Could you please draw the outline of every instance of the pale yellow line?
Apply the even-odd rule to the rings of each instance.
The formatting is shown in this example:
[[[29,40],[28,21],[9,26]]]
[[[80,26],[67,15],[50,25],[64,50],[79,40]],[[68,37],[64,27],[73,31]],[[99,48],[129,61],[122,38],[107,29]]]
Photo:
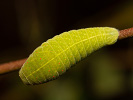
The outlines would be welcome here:
[[[93,38],[100,36],[103,36],[103,34],[99,35],[93,36],[87,39],[82,40],[72,45],[58,54],[56,55],[58,56],[56,56],[50,60],[41,67],[37,69],[27,76],[27,78],[33,74],[38,71],[46,65],[57,57],[64,52],[75,45],[81,42],[86,41]],[[110,34],[106,34],[104,35],[108,35]]]
[[[21,70],[21,71],[25,78],[28,82],[28,83],[32,85],[32,83],[31,83],[23,72],[23,70]]]

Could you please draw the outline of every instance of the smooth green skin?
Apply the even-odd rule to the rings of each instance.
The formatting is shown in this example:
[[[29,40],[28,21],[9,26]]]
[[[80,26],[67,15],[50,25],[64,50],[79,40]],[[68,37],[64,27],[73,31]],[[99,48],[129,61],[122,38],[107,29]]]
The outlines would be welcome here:
[[[89,28],[76,30],[72,30],[67,32],[65,32],[59,35],[57,35],[51,39],[50,39],[43,43],[37,48],[32,53],[24,64],[19,72],[19,75],[24,83],[26,84],[30,84],[31,85],[44,83],[52,80],[55,79],[64,73],[72,66],[81,60],[94,51],[106,45],[110,45],[115,43],[117,41],[119,33],[117,29],[108,27],[98,27],[94,28]]]

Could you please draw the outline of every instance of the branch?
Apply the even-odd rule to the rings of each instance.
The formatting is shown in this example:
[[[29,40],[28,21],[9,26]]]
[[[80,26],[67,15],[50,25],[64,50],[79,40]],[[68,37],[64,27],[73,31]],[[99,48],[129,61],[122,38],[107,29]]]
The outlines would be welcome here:
[[[2,74],[6,73],[20,69],[26,60],[27,58],[23,59],[14,61],[8,63],[0,64],[0,74]]]
[[[0,74],[2,74],[17,70],[19,70],[22,66],[26,60],[27,58],[19,60],[16,61],[13,61],[8,63],[0,64]],[[133,36],[133,28],[129,28],[129,29],[120,30],[119,33],[119,37],[118,38],[119,40],[122,39],[126,38],[131,37]]]
[[[119,37],[118,38],[119,40],[122,39],[126,38],[131,37],[133,36],[133,27],[131,28],[130,28],[122,30],[119,31]]]

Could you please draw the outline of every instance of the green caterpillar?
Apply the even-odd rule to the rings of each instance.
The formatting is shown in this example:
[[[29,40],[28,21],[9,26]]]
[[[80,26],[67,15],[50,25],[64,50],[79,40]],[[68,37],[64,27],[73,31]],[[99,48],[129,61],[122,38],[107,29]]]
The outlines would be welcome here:
[[[110,45],[116,42],[118,38],[119,33],[117,29],[108,27],[98,27],[94,28],[90,28],[75,30],[70,30],[72,31],[65,32],[59,35],[57,35],[51,39],[50,39],[43,43],[37,48],[32,53],[24,64],[19,72],[19,75],[24,83],[27,84],[31,84],[31,85],[44,83],[57,78],[64,73],[72,66],[81,60],[86,57],[94,51],[106,45]]]

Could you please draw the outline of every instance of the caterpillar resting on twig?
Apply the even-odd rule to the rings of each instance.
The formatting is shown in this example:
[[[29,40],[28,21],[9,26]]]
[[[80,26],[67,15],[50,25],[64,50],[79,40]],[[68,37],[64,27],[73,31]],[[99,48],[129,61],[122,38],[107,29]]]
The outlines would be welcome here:
[[[76,30],[72,30],[67,32],[65,32],[59,35],[57,35],[51,39],[50,39],[43,43],[37,48],[32,53],[24,64],[19,72],[19,74],[22,80],[25,84],[32,84],[30,85],[36,84],[40,84],[57,78],[64,73],[72,66],[81,60],[86,57],[94,51],[106,45],[110,45],[116,42],[118,38],[119,33],[117,29],[108,27],[97,27],[95,28],[89,28]]]

